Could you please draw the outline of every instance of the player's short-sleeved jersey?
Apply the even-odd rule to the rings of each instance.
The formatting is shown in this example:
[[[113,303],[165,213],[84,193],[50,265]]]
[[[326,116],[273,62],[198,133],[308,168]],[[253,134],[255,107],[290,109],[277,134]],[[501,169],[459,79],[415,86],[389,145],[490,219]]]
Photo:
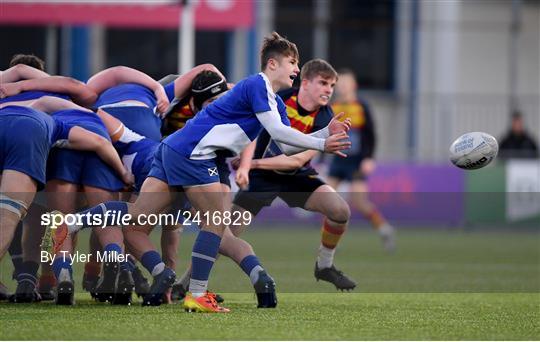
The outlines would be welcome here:
[[[128,100],[135,100],[144,103],[150,108],[155,108],[157,103],[156,96],[152,90],[139,84],[129,83],[125,83],[110,88],[101,93],[93,107],[96,108]]]
[[[298,89],[293,88],[277,93],[282,97],[285,104],[288,118],[292,127],[305,134],[309,134],[325,128],[333,118],[333,110],[328,106],[324,106],[314,111],[309,112],[300,106],[298,102]],[[254,154],[255,159],[274,157],[283,153],[275,142],[271,140],[270,135],[264,129],[257,139],[257,143]],[[314,175],[318,173],[308,163],[301,168],[288,172],[280,171],[277,173]],[[262,170],[253,170],[257,172],[266,173]],[[278,172],[276,171],[265,171],[268,172]]]
[[[283,124],[290,125],[284,104],[281,98],[274,93],[267,77],[262,73],[251,76],[241,81],[221,97],[207,106],[192,119],[188,121],[183,129],[172,134],[163,141],[167,145],[177,152],[192,159],[199,160],[211,159],[216,157],[216,151],[227,150],[233,155],[240,153],[249,143],[257,137],[262,127],[255,114],[270,111],[279,112]]]
[[[18,117],[25,117],[33,119],[41,125],[46,132],[49,141],[48,142],[51,146],[58,141],[67,139],[69,131],[72,127],[42,112],[29,107],[17,106],[6,106],[0,110],[0,116],[7,117],[12,117],[15,119]],[[15,135],[25,134],[23,132],[9,132]]]
[[[2,99],[0,99],[0,103],[15,102],[23,101],[32,100],[40,98],[44,96],[51,96],[61,98],[68,100],[70,99],[70,97],[64,94],[57,93],[53,92],[39,91],[25,91],[13,96],[6,97]]]

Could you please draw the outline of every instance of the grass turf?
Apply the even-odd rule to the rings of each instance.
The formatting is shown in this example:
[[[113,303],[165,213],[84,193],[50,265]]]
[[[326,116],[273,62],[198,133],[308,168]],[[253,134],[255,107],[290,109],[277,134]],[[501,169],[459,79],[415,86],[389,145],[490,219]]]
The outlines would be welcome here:
[[[240,340],[271,339],[306,340],[347,339],[397,339],[540,340],[540,235],[536,232],[465,232],[460,230],[426,231],[415,230],[399,232],[398,252],[391,256],[382,253],[376,234],[352,228],[344,239],[336,258],[337,265],[359,282],[359,289],[353,293],[336,293],[330,284],[315,282],[312,273],[319,236],[317,229],[291,229],[286,230],[258,229],[245,235],[254,246],[264,265],[274,277],[278,285],[280,303],[275,310],[257,310],[251,287],[245,276],[231,261],[221,258],[212,274],[211,289],[225,294],[226,302],[233,312],[225,315],[186,314],[178,304],[156,308],[120,307],[94,303],[78,288],[76,307],[57,307],[47,302],[33,305],[0,303],[0,339],[83,339],[124,340],[233,339]],[[182,242],[177,271],[182,272],[194,235],[186,234]],[[0,279],[14,288],[9,278],[11,267],[6,257],[0,267]],[[75,274],[79,286],[83,265],[75,263]],[[84,233],[78,241],[88,241]],[[81,250],[85,251],[86,243],[81,243]]]

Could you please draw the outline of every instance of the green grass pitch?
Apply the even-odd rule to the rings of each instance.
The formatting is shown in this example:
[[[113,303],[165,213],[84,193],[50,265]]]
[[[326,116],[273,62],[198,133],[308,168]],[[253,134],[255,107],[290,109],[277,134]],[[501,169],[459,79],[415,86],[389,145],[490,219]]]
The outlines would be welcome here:
[[[256,309],[256,301],[248,280],[235,264],[221,257],[214,269],[210,285],[211,289],[223,295],[232,312],[226,315],[188,314],[177,304],[151,308],[141,308],[138,301],[130,307],[114,307],[101,303],[94,303],[80,288],[82,265],[76,265],[77,305],[73,307],[57,307],[49,303],[17,304],[0,303],[0,339],[63,340],[180,340],[184,339],[285,340],[393,340],[397,339],[418,340],[430,339],[441,340],[540,340],[540,234],[536,231],[511,231],[413,230],[401,230],[398,235],[398,251],[393,255],[385,255],[375,234],[369,230],[351,229],[344,238],[336,257],[336,265],[359,282],[358,289],[349,293],[337,293],[330,284],[314,281],[313,269],[319,238],[318,228],[291,227],[267,229],[259,227],[247,233],[244,238],[252,243],[264,265],[275,278],[278,288],[279,306],[275,309]],[[188,257],[195,234],[184,234],[177,270],[180,274]],[[12,268],[7,256],[0,265],[0,279],[14,289],[10,276]],[[82,251],[86,251],[87,231],[80,238]]]

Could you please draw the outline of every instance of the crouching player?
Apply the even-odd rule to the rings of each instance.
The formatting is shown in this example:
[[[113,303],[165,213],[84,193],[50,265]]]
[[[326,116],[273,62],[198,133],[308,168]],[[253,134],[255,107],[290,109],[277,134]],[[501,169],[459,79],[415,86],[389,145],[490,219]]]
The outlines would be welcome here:
[[[16,226],[25,215],[28,207],[32,203],[36,190],[43,188],[45,181],[45,171],[47,156],[51,147],[56,143],[66,148],[90,151],[94,151],[117,171],[124,174],[124,169],[121,161],[110,142],[96,134],[78,126],[64,123],[44,113],[64,109],[75,108],[85,110],[70,102],[56,98],[44,97],[38,100],[27,102],[13,102],[0,105],[0,138],[3,142],[0,163],[2,171],[0,185],[0,259],[4,255],[12,239]],[[50,99],[56,104],[51,105]]]

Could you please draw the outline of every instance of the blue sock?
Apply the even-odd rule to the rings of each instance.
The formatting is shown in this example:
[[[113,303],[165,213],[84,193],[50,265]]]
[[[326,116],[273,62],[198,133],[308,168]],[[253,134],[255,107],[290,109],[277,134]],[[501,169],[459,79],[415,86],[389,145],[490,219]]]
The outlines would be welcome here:
[[[219,248],[221,240],[221,237],[211,232],[201,230],[198,235],[193,247],[192,258],[192,271],[191,278],[200,281],[207,281],[211,270],[215,261]]]
[[[122,254],[122,249],[119,244],[113,243],[109,243],[111,244],[106,245],[104,249],[105,254],[106,256],[106,260],[111,260],[118,259],[118,255]],[[121,270],[125,270],[129,268],[126,261],[122,261],[124,262],[119,262],[119,266]]]
[[[31,261],[25,261],[21,263],[19,271],[16,278],[17,282],[28,281],[34,284],[35,286],[37,283],[37,273],[39,268],[39,264],[35,262]]]
[[[52,267],[55,276],[57,280],[57,281],[61,281],[60,278],[61,272],[63,269],[67,269],[71,278],[72,279],[73,279],[71,262],[71,256],[67,254],[61,253],[57,254],[53,262]]]
[[[121,218],[125,215],[129,213],[128,209],[128,205],[126,202],[116,201],[109,201],[81,212],[77,213],[83,217],[82,221],[83,223],[82,228],[99,227],[114,226],[121,225]],[[96,218],[99,218],[100,223],[96,225]],[[109,215],[105,215],[106,212]],[[88,214],[88,216],[84,216]]]
[[[157,252],[153,250],[146,252],[142,255],[141,260],[142,265],[154,276],[158,275],[165,267],[165,266],[158,252]]]
[[[257,283],[259,272],[264,270],[264,269],[261,265],[259,260],[258,259],[255,255],[250,255],[246,257],[241,261],[240,266],[245,273],[249,276],[252,283],[253,284]]]

